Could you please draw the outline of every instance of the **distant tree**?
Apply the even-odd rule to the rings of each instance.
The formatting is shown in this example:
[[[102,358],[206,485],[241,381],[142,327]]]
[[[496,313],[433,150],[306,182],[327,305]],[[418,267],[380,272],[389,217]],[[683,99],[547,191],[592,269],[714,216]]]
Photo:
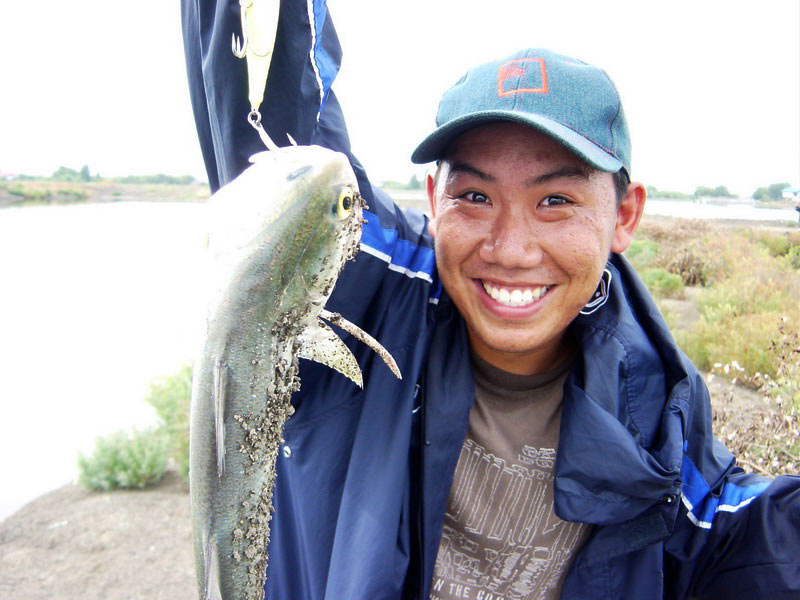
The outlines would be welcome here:
[[[783,183],[775,183],[765,187],[759,187],[753,194],[753,199],[761,201],[777,201],[782,199],[782,190],[790,186],[790,183]]]
[[[413,174],[410,179],[406,187],[410,190],[416,190],[423,189],[423,183],[417,178],[416,174]]]
[[[728,197],[726,198],[734,197],[734,195],[728,191],[728,189],[724,186],[720,185],[713,189],[716,197]]]
[[[725,186],[720,185],[714,188],[703,186],[698,186],[693,194],[695,198],[706,197],[729,198],[735,197],[729,192]]]
[[[688,194],[676,191],[663,190],[659,190],[653,186],[648,186],[646,189],[648,198],[684,199],[690,199],[693,197]]]
[[[403,183],[391,180],[384,181],[380,186],[386,189],[401,190],[420,190],[424,188],[424,183],[416,175],[412,175],[407,183]]]
[[[88,165],[83,165],[80,171],[80,180],[86,182],[91,181],[91,176],[90,171]]]
[[[122,177],[118,177],[113,180],[120,183],[141,184],[165,184],[186,185],[194,183],[196,181],[193,176],[189,175],[177,176],[172,176],[161,173],[150,175],[131,175]]]
[[[713,189],[709,187],[703,186],[697,186],[693,195],[695,198],[706,197],[710,197],[714,195]]]
[[[81,176],[79,172],[73,169],[63,166],[61,166],[52,174],[51,179],[57,181],[66,181],[73,182],[81,180]]]

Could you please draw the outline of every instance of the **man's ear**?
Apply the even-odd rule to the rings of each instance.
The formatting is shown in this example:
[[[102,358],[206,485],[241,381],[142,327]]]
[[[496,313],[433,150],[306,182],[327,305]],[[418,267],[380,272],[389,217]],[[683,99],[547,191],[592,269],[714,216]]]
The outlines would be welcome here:
[[[616,253],[622,253],[629,247],[642,216],[646,199],[646,190],[643,184],[638,182],[631,182],[628,186],[626,193],[617,210],[616,224],[612,241],[611,250]]]
[[[432,174],[428,172],[426,179],[426,189],[431,217],[428,223],[428,231],[431,236],[435,238],[436,232],[436,204],[435,191],[436,183]]]

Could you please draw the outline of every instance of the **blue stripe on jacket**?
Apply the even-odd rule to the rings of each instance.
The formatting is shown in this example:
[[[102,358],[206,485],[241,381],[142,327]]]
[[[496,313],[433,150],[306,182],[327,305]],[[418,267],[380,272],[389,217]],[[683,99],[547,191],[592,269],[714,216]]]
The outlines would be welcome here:
[[[703,477],[701,473],[688,456],[684,455],[681,473],[683,483],[682,492],[682,500],[688,511],[688,517],[696,526],[707,529],[711,528],[716,513],[721,511],[728,512],[735,512],[748,504],[767,488],[772,480],[767,480],[744,486],[738,486],[730,482],[725,484],[719,496],[712,495],[710,487]]]
[[[435,265],[434,249],[400,238],[397,230],[382,227],[377,215],[369,211],[364,211],[365,223],[362,231],[361,250],[389,263],[391,270],[401,272],[412,278],[416,277],[432,283],[434,279]],[[431,296],[438,297],[441,291],[441,286],[435,285]]]

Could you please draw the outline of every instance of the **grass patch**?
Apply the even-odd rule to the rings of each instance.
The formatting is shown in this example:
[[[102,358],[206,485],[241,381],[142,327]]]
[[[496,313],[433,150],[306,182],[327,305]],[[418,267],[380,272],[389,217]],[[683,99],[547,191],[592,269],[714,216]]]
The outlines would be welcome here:
[[[766,248],[770,255],[775,257],[780,256],[787,256],[794,248],[800,248],[800,232],[777,232],[765,230],[752,230],[747,232],[747,237]]]
[[[641,273],[641,277],[653,295],[657,298],[683,298],[684,285],[681,277],[662,268],[658,267],[644,269]]]
[[[637,270],[641,271],[645,269],[657,258],[660,248],[660,244],[651,239],[634,239],[625,253],[626,258],[630,261]]]
[[[741,229],[678,219],[673,222],[644,224],[639,233],[639,247],[632,260],[653,295],[660,298],[679,293],[677,284],[670,275],[679,278],[684,284],[701,286],[696,301],[701,318],[691,329],[674,331],[677,342],[700,369],[711,370],[715,364],[740,364],[743,370],[740,380],[754,387],[759,386],[759,377],[777,378],[785,358],[774,344],[780,336],[800,333],[800,271],[792,261],[800,262],[800,233]],[[654,243],[659,249],[653,254]]]
[[[800,334],[788,329],[786,318],[778,322],[777,335],[770,344],[770,352],[779,357],[779,365],[776,378],[758,374],[755,379],[765,403],[764,408],[756,412],[757,417],[749,426],[741,424],[741,416],[730,412],[725,404],[733,400],[733,385],[728,391],[720,410],[716,410],[713,417],[715,434],[723,439],[742,465],[755,472],[770,476],[786,474],[795,475],[800,469]],[[715,371],[736,376],[745,371],[739,364],[715,365]]]
[[[0,192],[12,198],[10,203],[14,205],[38,205],[56,203],[69,203],[86,201],[90,195],[85,188],[70,184],[55,182],[25,181],[19,182],[4,183],[0,188]]]
[[[632,261],[639,270],[645,267],[659,267],[679,276],[685,285],[694,286],[705,286],[709,278],[709,265],[705,242],[711,231],[706,221],[686,219],[675,219],[673,223],[665,224],[656,222],[644,223],[638,232],[642,244],[653,243],[658,244],[658,250],[645,266]]]

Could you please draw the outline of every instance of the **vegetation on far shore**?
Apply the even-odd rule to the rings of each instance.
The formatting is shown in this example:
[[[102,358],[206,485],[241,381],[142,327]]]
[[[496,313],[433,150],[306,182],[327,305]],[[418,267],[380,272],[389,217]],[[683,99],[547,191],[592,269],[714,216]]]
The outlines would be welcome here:
[[[707,199],[720,200],[733,199],[741,196],[729,191],[726,186],[720,185],[715,187],[703,186],[697,186],[692,194],[677,191],[659,190],[653,186],[647,186],[647,198],[697,201]],[[790,183],[780,182],[757,188],[749,197],[761,204],[772,206],[792,206],[794,201],[782,198],[783,190],[790,187]]]
[[[60,167],[49,177],[22,175],[16,175],[12,179],[0,180],[0,207],[60,204],[70,204],[84,202],[111,202],[132,199],[150,201],[193,201],[208,197],[208,186],[189,175],[174,176],[165,174],[133,175],[109,178],[91,174],[88,166],[84,165],[79,171],[66,167]]]

